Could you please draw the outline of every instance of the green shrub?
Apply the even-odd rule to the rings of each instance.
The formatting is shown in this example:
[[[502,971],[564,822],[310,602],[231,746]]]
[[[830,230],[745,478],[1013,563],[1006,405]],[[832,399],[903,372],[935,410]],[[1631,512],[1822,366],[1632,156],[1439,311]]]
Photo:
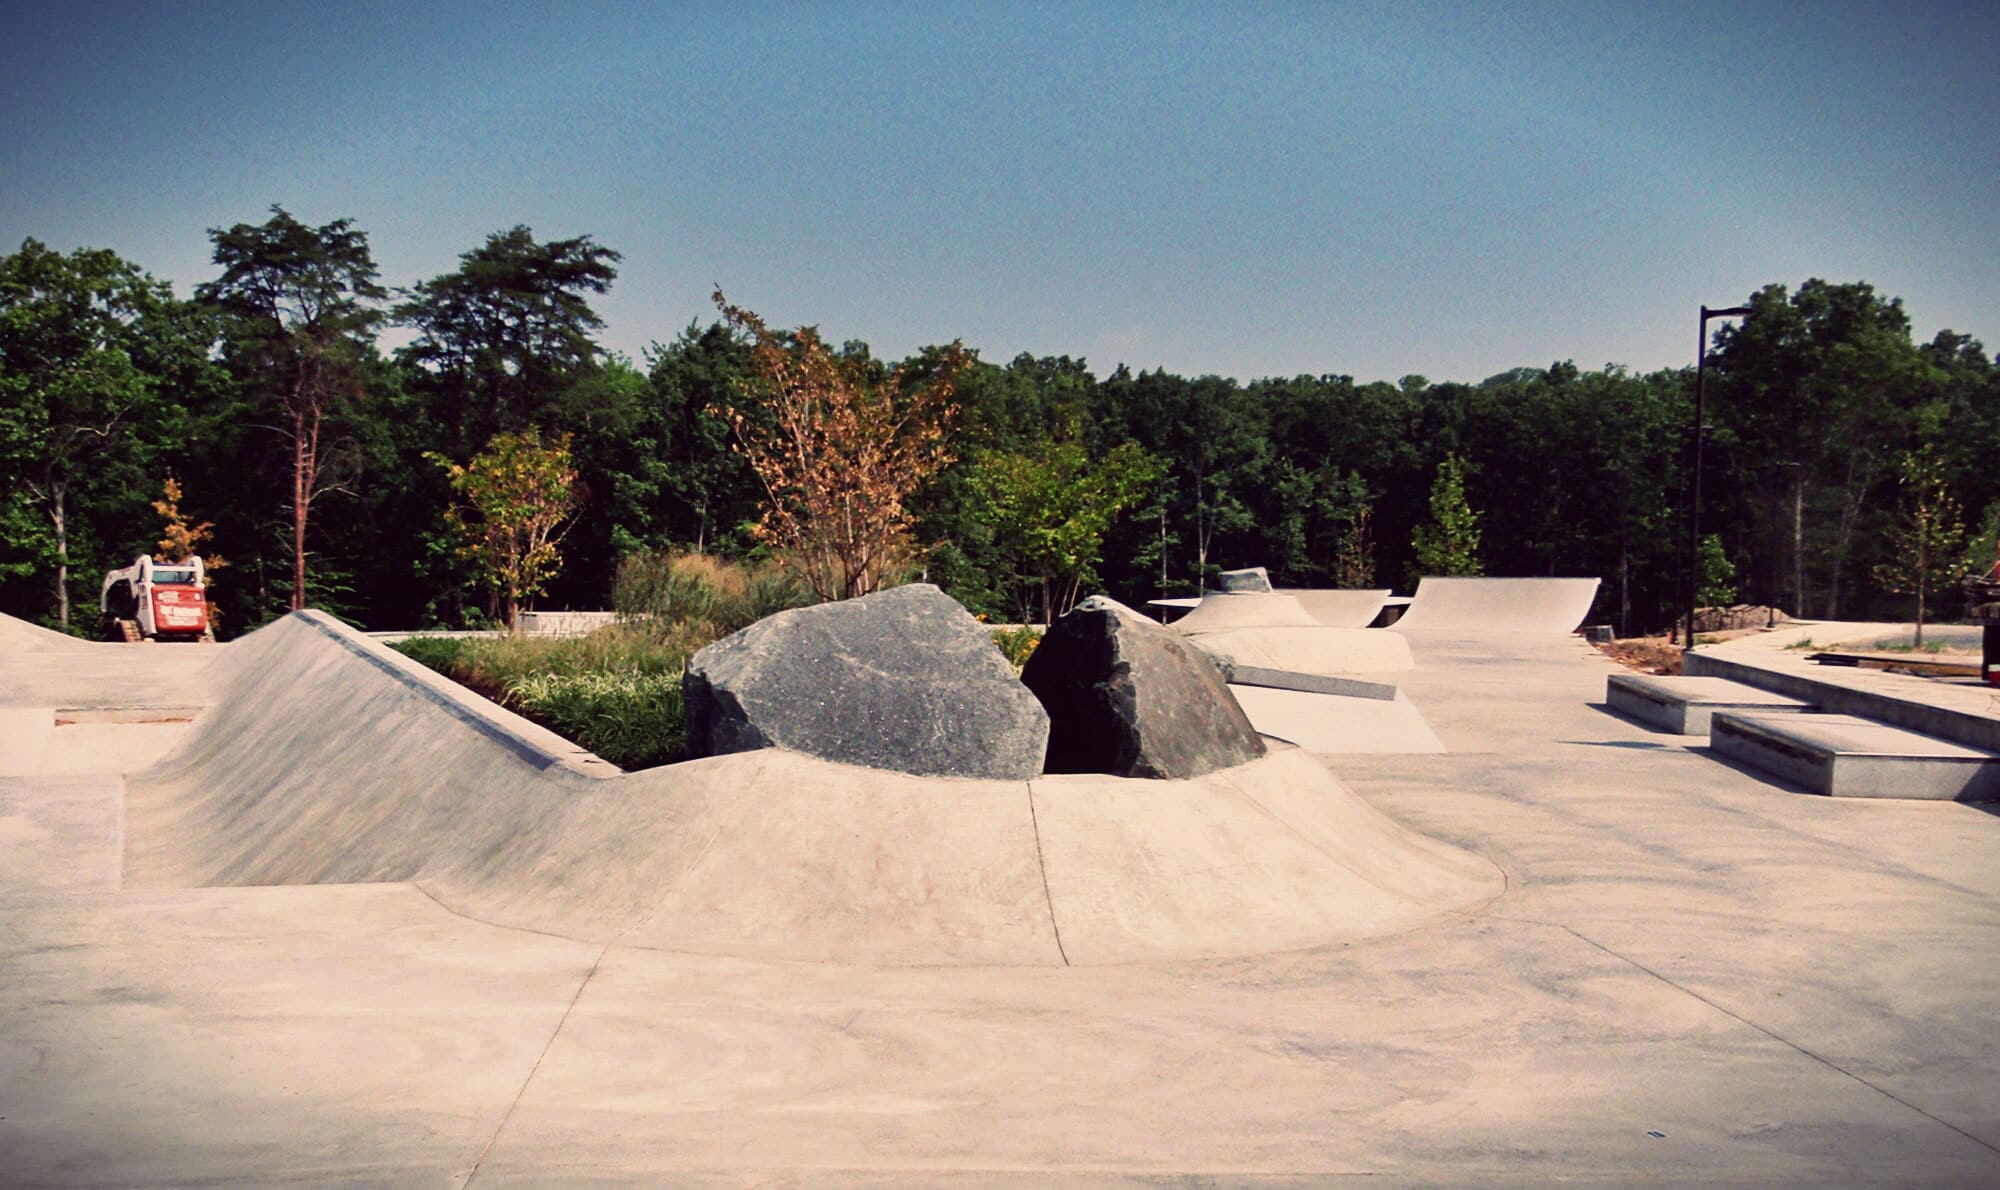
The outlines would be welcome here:
[[[504,701],[511,707],[624,769],[644,768],[681,760],[685,749],[685,718],[680,673],[588,672],[521,675],[504,689]]]
[[[680,682],[686,659],[709,638],[680,626],[665,634],[616,624],[582,638],[460,638],[412,637],[393,646],[406,655],[482,693],[624,769],[645,767],[680,760],[686,743]]]
[[[451,676],[462,648],[467,642],[461,638],[433,636],[414,636],[394,643],[391,647],[433,670]]]
[[[1042,639],[1042,630],[1031,625],[1011,628],[992,628],[990,632],[996,645],[1012,666],[1016,674],[1020,673]]]

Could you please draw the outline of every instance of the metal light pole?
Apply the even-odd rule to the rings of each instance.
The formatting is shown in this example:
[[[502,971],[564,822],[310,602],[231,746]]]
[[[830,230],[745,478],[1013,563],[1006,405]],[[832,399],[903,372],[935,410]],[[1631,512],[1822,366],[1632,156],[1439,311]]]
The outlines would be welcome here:
[[[1703,422],[1705,395],[1705,358],[1708,339],[1706,325],[1711,318],[1744,316],[1751,312],[1751,307],[1743,306],[1712,310],[1704,305],[1700,309],[1698,338],[1696,399],[1692,426],[1690,504],[1687,547],[1686,620],[1686,634],[1683,641],[1683,652],[1693,649],[1695,640],[1695,618],[1700,578],[1699,519],[1701,506],[1702,446],[1705,429]]]

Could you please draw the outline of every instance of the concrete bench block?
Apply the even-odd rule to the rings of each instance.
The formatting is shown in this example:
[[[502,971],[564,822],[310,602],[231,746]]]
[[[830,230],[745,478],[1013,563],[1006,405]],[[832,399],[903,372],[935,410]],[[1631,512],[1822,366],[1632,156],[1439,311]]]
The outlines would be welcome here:
[[[1684,735],[1701,735],[1709,733],[1711,716],[1717,711],[1740,711],[1758,713],[1796,713],[1812,710],[1811,704],[1721,678],[1630,674],[1612,674],[1607,681],[1606,704],[1612,709],[1656,729]]]
[[[2000,756],[1869,720],[1841,715],[1751,714],[1726,712],[1712,716],[1710,745],[1718,754],[1828,796],[1976,801],[2000,799]]]

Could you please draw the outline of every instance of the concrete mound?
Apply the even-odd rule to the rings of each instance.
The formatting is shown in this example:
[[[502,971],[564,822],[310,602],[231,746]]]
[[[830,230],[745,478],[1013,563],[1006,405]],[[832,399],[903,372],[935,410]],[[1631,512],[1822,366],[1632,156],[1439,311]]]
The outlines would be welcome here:
[[[55,651],[77,653],[89,652],[94,642],[85,641],[0,612],[0,651],[13,651],[42,653]]]
[[[103,701],[105,690],[118,690],[117,703],[126,706],[187,706],[207,704],[210,697],[206,671],[231,647],[212,644],[111,643],[83,640],[0,614],[0,706],[89,707]]]
[[[1214,664],[1177,633],[1149,621],[1109,598],[1095,595],[1053,624],[1027,663],[1020,679],[1049,712],[1050,727],[1047,768],[1050,773],[1102,773],[1139,778],[1187,778],[1246,763],[1265,754],[1265,747]]]
[[[1594,578],[1528,578],[1426,577],[1421,579],[1410,606],[1392,628],[1476,638],[1499,635],[1566,635],[1574,632],[1591,610],[1601,580]]]
[[[1041,773],[1050,727],[1040,704],[1018,681],[986,630],[962,606],[931,584],[912,584],[868,596],[777,613],[698,651],[685,673],[688,754],[699,757],[777,747],[840,762],[921,775],[1023,780]]]
[[[128,887],[413,882],[451,911],[493,923],[595,941],[750,957],[866,964],[1082,964],[1257,953],[1405,930],[1493,899],[1503,882],[1487,861],[1407,831],[1352,794],[1306,754],[1291,749],[1190,781],[1137,781],[1099,775],[996,781],[907,776],[768,749],[625,774],[454,686],[326,616],[299,612],[231,646],[217,702],[164,761],[128,780],[124,878]]]

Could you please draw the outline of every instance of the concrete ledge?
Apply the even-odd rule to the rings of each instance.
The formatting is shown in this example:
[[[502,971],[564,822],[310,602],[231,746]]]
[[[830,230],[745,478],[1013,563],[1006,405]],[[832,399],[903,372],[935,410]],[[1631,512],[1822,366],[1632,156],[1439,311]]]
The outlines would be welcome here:
[[[1811,704],[1721,678],[1630,674],[1611,674],[1607,680],[1606,703],[1611,709],[1651,727],[1681,735],[1707,735],[1711,717],[1717,711],[1750,711],[1760,713],[1796,713],[1811,710]]]
[[[1699,649],[1685,653],[1683,664],[1686,675],[1718,677],[1811,703],[1828,712],[1875,720],[1984,751],[2000,752],[2000,717],[1943,706],[1902,695],[1857,687],[1843,681],[1823,680],[1811,675],[1751,663],[1740,654],[1731,657]]]
[[[291,620],[310,627],[352,655],[377,668],[423,698],[504,747],[538,769],[559,768],[594,779],[620,776],[620,769],[569,740],[486,699],[323,612],[307,608],[258,630],[249,640]]]
[[[1229,684],[1346,697],[1389,701],[1397,698],[1398,688],[1391,684],[1367,681],[1355,678],[1320,674],[1310,674],[1250,665],[1235,665],[1227,667],[1226,674]]]
[[[1712,717],[1711,745],[1717,753],[1827,796],[1932,800],[1986,801],[2000,798],[2000,756],[1848,715],[1749,714],[1722,712]]]

